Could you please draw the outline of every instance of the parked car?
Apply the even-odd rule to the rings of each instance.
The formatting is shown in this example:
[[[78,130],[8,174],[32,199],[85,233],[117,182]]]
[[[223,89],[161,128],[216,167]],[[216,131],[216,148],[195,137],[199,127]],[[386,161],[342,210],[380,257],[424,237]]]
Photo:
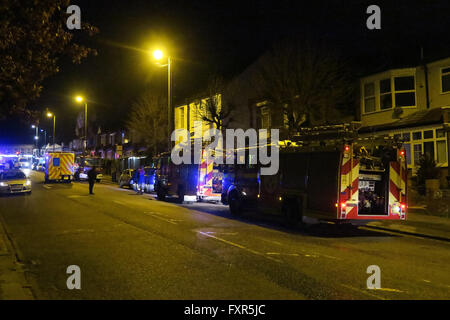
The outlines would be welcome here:
[[[125,169],[121,174],[118,181],[120,189],[126,186],[130,188],[133,188],[136,179],[135,176],[137,172],[136,170],[132,169]]]
[[[74,179],[75,181],[79,181],[88,180],[88,172],[92,169],[89,167],[78,167],[74,174]],[[102,173],[101,172],[101,168],[97,168],[96,182],[98,182],[99,183],[103,177]]]
[[[20,170],[11,170],[0,173],[0,194],[5,194],[24,193],[31,194],[31,180],[27,179],[25,173]]]

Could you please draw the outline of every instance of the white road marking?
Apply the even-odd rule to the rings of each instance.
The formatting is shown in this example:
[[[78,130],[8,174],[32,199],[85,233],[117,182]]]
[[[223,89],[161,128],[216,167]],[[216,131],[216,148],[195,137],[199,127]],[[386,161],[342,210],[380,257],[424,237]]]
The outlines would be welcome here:
[[[215,234],[228,235],[236,235],[239,233],[235,232],[221,232],[209,231],[205,233],[211,234]]]
[[[405,292],[397,289],[387,288],[375,288],[373,289],[367,289],[370,290],[384,291],[395,292],[401,293]]]
[[[271,257],[259,252],[241,245],[227,240],[210,234],[205,232],[199,231],[195,231],[198,233],[207,237],[212,238],[216,240],[220,241],[227,244],[241,249],[247,251],[256,255],[262,256],[270,260],[282,263],[282,261]]]
[[[179,221],[180,222],[184,220],[175,219],[171,218],[159,213],[155,212],[144,212],[144,214],[151,216],[160,220],[162,220],[172,224],[177,225]]]
[[[342,284],[340,285],[344,287],[345,287],[345,288],[353,290],[366,295],[376,298],[380,300],[387,300],[382,297],[376,296],[378,295],[371,294],[363,290],[358,289],[348,285]]]
[[[43,187],[47,189],[51,189],[51,186],[47,185],[43,185]]]
[[[271,252],[267,252],[266,255],[278,255],[293,256],[300,256],[299,254],[295,253],[285,253]]]

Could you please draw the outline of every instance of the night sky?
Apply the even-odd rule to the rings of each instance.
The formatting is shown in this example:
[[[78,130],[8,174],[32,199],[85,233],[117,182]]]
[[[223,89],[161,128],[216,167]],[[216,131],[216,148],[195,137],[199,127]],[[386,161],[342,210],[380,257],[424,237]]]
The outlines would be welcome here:
[[[155,67],[143,51],[151,48],[152,44],[162,43],[168,47],[174,59],[174,103],[181,103],[204,88],[208,78],[216,74],[229,79],[241,72],[274,43],[288,37],[303,35],[323,39],[332,47],[336,47],[355,68],[352,72],[360,75],[391,66],[417,63],[422,45],[426,58],[449,56],[450,1],[313,1],[314,5],[305,1],[202,1],[198,0],[182,1],[142,1],[138,0],[120,1],[86,1],[71,1],[81,7],[82,19],[98,27],[100,32],[85,43],[98,50],[98,57],[91,56],[80,65],[63,64],[60,73],[45,81],[41,98],[30,103],[30,107],[42,110],[49,106],[57,115],[57,137],[67,142],[73,137],[76,115],[81,109],[72,99],[76,93],[82,93],[89,98],[89,116],[96,119],[104,131],[122,127],[131,103],[146,88],[165,88],[168,69]],[[16,142],[32,142],[33,132],[29,125],[10,119],[0,125],[0,143],[12,138]],[[370,30],[366,29],[366,6],[375,3],[381,7],[382,30]],[[43,117],[40,125],[51,131],[51,123]]]

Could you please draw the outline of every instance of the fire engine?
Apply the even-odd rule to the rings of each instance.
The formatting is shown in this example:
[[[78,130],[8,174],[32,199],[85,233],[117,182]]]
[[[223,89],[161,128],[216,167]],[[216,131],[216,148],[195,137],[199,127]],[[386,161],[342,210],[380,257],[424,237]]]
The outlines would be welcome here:
[[[194,202],[197,200],[198,164],[185,164],[177,165],[172,162],[170,158],[170,154],[166,153],[159,156],[154,159],[156,166],[156,171],[154,188],[157,195],[158,200],[165,200],[166,196],[177,196],[180,203],[184,202]]]
[[[279,151],[280,156],[278,173],[274,175],[260,175],[260,165],[248,165],[235,166],[233,174],[224,179],[224,189],[221,201],[229,205],[232,214],[237,215],[248,209],[260,212],[282,214],[288,223],[295,224],[302,221],[303,215],[340,223],[345,222],[356,224],[378,219],[405,220],[407,205],[407,170],[404,151],[400,143],[389,137],[380,137],[360,138],[357,133],[358,123],[345,124],[304,129],[293,141],[280,142]]]

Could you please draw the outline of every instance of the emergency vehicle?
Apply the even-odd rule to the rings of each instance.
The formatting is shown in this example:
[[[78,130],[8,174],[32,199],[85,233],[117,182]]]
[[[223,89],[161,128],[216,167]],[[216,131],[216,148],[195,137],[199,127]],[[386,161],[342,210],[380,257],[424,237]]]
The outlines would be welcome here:
[[[198,167],[197,196],[197,201],[212,201],[219,202],[221,201],[222,193],[224,170],[225,166],[221,166],[214,163],[213,157],[208,158],[205,150],[202,150],[202,156],[201,161]]]
[[[340,223],[347,222],[355,224],[364,223],[370,220],[405,220],[407,205],[407,171],[405,153],[400,143],[391,138],[384,137],[363,139],[357,136],[357,128],[354,123],[340,125],[307,129],[292,141],[280,144],[279,171],[274,175],[260,175],[260,166],[237,166],[229,181],[224,180],[223,202],[229,205],[232,214],[239,215],[246,209],[254,210],[259,212],[283,214],[288,223],[293,224],[302,221],[303,215]]]
[[[71,152],[50,152],[45,155],[45,182],[70,182],[73,180],[74,170],[74,161],[75,155]]]
[[[187,164],[175,165],[170,158],[170,154],[165,153],[154,159],[156,166],[156,171],[154,187],[158,200],[165,200],[166,196],[177,196],[179,202],[193,202],[197,201],[198,164]]]

